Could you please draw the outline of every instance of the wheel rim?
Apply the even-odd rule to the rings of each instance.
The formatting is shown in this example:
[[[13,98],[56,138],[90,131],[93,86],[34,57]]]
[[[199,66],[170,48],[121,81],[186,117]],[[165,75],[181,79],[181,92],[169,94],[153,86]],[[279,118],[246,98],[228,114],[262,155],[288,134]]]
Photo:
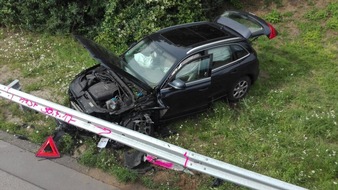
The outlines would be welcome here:
[[[243,97],[246,93],[248,89],[249,85],[247,81],[243,80],[243,81],[238,82],[234,89],[233,96],[234,98],[238,99]]]
[[[133,122],[135,123],[134,124],[133,129],[138,132],[143,134],[150,135],[151,133],[151,127],[152,127],[150,123],[149,123],[145,120],[137,120]]]
[[[153,127],[153,123],[150,118],[148,118],[144,116],[139,115],[139,116],[134,117],[128,121],[127,122],[127,123],[123,125],[126,126],[128,128],[143,134],[150,135],[150,136],[152,135]]]

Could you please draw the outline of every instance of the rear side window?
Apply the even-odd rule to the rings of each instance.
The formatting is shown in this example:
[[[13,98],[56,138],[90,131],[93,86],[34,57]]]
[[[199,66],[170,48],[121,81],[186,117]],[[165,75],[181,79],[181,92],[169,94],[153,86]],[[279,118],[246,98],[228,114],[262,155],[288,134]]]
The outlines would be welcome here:
[[[248,51],[241,46],[237,45],[232,45],[233,53],[236,59],[239,59],[247,55],[248,55]]]
[[[235,61],[249,54],[247,50],[245,50],[242,46],[233,44],[235,45],[230,45],[214,48],[207,51],[207,54],[211,54],[213,55],[213,59],[212,68],[213,69],[226,65]]]

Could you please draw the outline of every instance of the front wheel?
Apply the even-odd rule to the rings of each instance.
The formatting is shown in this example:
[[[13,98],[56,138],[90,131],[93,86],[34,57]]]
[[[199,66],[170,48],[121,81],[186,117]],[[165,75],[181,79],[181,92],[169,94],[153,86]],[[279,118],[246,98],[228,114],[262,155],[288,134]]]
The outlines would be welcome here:
[[[139,114],[137,115],[132,117],[128,119],[123,122],[123,126],[124,126],[135,131],[151,136],[153,135],[154,131],[154,123],[148,114]]]
[[[150,117],[147,113],[143,114],[136,114],[127,118],[123,120],[120,124],[121,125],[127,128],[138,132],[147,135],[152,136],[154,132],[154,123]],[[116,141],[112,141],[111,146],[113,147],[111,148],[117,149],[124,148],[125,146],[125,145]]]
[[[233,85],[230,92],[229,92],[227,97],[230,102],[236,102],[245,97],[248,92],[251,85],[251,81],[249,77],[247,76],[245,76],[236,81]]]

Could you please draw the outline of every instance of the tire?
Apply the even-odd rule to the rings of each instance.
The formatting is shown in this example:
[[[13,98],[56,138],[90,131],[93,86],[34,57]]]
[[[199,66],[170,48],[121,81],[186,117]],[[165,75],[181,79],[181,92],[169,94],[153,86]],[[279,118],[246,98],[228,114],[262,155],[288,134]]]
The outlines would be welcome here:
[[[251,85],[251,81],[249,77],[247,76],[245,76],[236,81],[232,86],[231,90],[228,94],[227,97],[230,103],[231,102],[237,102],[241,99],[245,97],[249,90]]]
[[[128,119],[123,122],[123,126],[125,126],[125,127],[141,133],[147,135],[152,136],[154,132],[154,125],[152,120],[151,119],[148,114],[140,114]]]
[[[138,132],[146,135],[153,136],[154,132],[154,126],[153,122],[149,116],[148,114],[137,114],[122,121],[120,124],[121,125],[127,128]],[[112,141],[111,143],[111,147],[114,149],[120,149],[126,147],[125,145],[116,141]]]

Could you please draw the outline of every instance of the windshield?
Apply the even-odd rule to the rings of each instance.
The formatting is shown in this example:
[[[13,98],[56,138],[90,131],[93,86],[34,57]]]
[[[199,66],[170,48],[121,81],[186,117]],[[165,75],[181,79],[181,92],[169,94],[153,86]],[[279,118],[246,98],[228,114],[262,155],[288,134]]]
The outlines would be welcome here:
[[[124,54],[123,60],[125,61],[123,69],[130,74],[142,81],[146,83],[153,88],[158,85],[158,84],[163,78],[170,68],[172,67],[176,60],[172,55],[162,49],[154,42],[149,39],[144,39],[129,50]]]

